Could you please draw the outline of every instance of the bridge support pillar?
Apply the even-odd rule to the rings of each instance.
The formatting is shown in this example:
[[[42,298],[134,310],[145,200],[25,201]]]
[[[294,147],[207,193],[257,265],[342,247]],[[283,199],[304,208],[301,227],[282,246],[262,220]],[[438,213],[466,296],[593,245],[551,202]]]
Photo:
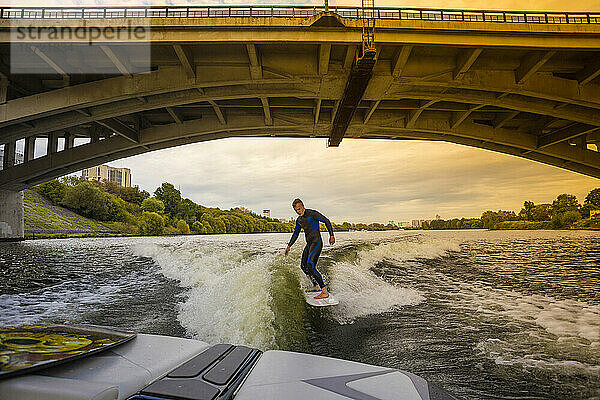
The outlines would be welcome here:
[[[17,241],[24,240],[24,191],[17,192],[0,189],[0,242],[5,241]]]
[[[34,159],[35,151],[35,143],[36,139],[34,135],[29,137],[25,138],[24,158],[24,162],[30,161]]]

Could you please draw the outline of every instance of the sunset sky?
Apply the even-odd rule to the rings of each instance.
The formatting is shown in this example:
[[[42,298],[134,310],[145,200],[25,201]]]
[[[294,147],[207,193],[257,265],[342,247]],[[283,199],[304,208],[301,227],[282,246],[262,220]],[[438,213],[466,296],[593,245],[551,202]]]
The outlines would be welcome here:
[[[165,180],[180,188],[183,196],[203,205],[225,209],[243,206],[259,213],[268,208],[274,218],[289,218],[294,215],[290,202],[296,197],[303,198],[307,207],[319,210],[336,222],[368,222],[407,221],[413,219],[431,219],[437,214],[446,219],[456,217],[479,217],[483,211],[503,209],[519,211],[524,201],[551,202],[560,193],[574,193],[582,203],[588,191],[600,186],[600,180],[520,158],[448,143],[412,141],[344,140],[339,148],[327,148],[325,139],[223,139],[150,153],[113,162],[108,165],[131,168],[132,183],[152,193]],[[526,2],[514,0],[486,1],[454,0],[413,0],[401,6],[444,8],[567,11],[600,11],[600,0],[568,2],[561,0]],[[239,0],[204,1],[150,1],[52,0],[46,1],[26,0],[17,2],[1,2],[5,5],[29,6],[134,5],[250,4]],[[322,4],[322,1],[255,1],[251,4]],[[396,1],[376,0],[375,6],[399,6]],[[330,1],[330,5],[360,5],[360,1]]]
[[[274,218],[288,218],[293,216],[291,201],[296,197],[303,199],[307,207],[320,210],[336,222],[407,221],[413,219],[432,219],[437,213],[443,218],[480,216],[483,211],[505,209],[519,211],[524,201],[551,202],[560,193],[573,193],[582,201],[590,190],[600,186],[600,180],[520,158],[454,144],[422,141],[344,140],[339,148],[327,148],[325,139],[240,138],[200,143],[151,153],[117,161],[109,165],[132,168],[132,182],[151,192],[165,180],[181,188],[182,195],[204,205],[227,209],[237,206],[244,206],[258,212],[269,208]]]

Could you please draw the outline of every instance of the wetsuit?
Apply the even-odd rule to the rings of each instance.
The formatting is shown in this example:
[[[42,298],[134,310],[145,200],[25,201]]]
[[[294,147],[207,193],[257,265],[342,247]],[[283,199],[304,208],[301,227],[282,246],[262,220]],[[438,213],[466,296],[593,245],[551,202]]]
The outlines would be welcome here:
[[[301,229],[305,231],[306,244],[302,256],[301,267],[304,273],[310,278],[314,285],[318,285],[322,288],[326,286],[320,273],[316,270],[316,264],[321,252],[323,245],[320,233],[319,221],[325,223],[327,229],[330,235],[333,236],[333,231],[331,223],[327,218],[317,211],[310,209],[305,209],[305,213],[297,218],[294,232],[288,244],[290,247],[294,244],[298,237]]]

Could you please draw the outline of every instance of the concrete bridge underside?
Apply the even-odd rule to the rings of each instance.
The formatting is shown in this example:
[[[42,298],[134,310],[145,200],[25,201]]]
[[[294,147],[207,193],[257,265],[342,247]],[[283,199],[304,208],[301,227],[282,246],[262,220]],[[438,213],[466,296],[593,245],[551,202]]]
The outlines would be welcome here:
[[[263,137],[328,138],[361,40],[360,19],[333,17],[336,26],[319,26],[319,18],[239,18],[122,20],[0,20],[0,144],[4,143],[4,168],[0,173],[0,191],[16,192],[53,178],[113,160],[173,146],[230,137]],[[445,141],[506,153],[600,178],[600,156],[597,145],[600,140],[600,25],[581,25],[474,23],[440,21],[377,21],[375,37],[377,60],[370,80],[344,138]],[[150,25],[149,42],[115,41],[90,45],[76,38],[64,39],[58,45],[49,38],[25,39],[11,45],[10,32],[22,26],[49,27]],[[9,65],[15,49],[27,55],[20,67],[43,72],[32,74],[14,74]],[[19,140],[24,140],[24,163],[14,165],[12,154]],[[35,139],[47,139],[47,154],[34,158]],[[85,65],[94,65],[95,74],[86,74]],[[58,138],[64,138],[64,148],[58,149]]]

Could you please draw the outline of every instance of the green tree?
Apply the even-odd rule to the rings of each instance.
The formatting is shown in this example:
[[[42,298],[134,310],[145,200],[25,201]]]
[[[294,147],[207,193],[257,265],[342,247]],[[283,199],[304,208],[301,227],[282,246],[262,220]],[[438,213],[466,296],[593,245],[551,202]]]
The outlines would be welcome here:
[[[244,214],[240,216],[243,221],[245,228],[243,231],[245,233],[253,233],[254,231],[254,229],[253,218],[248,215]]]
[[[285,225],[282,224],[277,222],[268,222],[268,232],[287,232],[283,229],[285,229]]]
[[[182,234],[189,234],[190,232],[190,228],[186,221],[182,219],[177,222],[177,227],[178,231]]]
[[[596,188],[596,189],[591,190],[586,197],[584,201],[584,204],[589,204],[594,206],[600,208],[600,188]]]
[[[109,220],[109,211],[108,202],[104,192],[97,187],[87,182],[82,182],[73,187],[68,187],[61,204],[70,209],[86,217],[104,221]]]
[[[581,219],[581,215],[579,212],[580,205],[576,197],[576,196],[568,194],[561,194],[553,201],[551,210],[552,220],[552,226],[555,228],[565,228],[570,226],[577,220]]]
[[[581,215],[578,211],[570,210],[562,213],[555,214],[552,218],[552,226],[555,228],[567,228],[571,226],[575,222],[581,219]]]
[[[99,186],[99,187],[107,192],[116,196],[129,203],[138,204],[136,205],[141,206],[143,200],[151,196],[146,191],[140,190],[138,186],[132,187],[124,187],[112,181],[102,180],[101,182],[93,181],[95,185]]]
[[[241,207],[232,208],[231,211],[241,214],[252,215],[257,215],[252,212],[252,211],[244,207],[243,207],[239,206]]]
[[[35,186],[33,189],[37,192],[50,200],[52,204],[57,205],[61,204],[67,190],[67,186],[63,183],[56,179]]]
[[[532,211],[532,215],[533,221],[547,221],[551,219],[551,215],[552,207],[550,204],[537,204],[539,205],[535,205],[534,209]]]
[[[142,220],[138,228],[141,235],[160,235],[164,233],[165,223],[164,219],[158,214],[154,212],[148,212],[144,211],[142,214]]]
[[[149,197],[151,198],[147,198],[142,201],[141,208],[143,211],[159,213],[160,214],[164,212],[165,208],[165,207],[164,203],[160,200],[154,197]]]
[[[226,233],[226,226],[224,222],[224,218],[220,216],[215,218],[214,218],[212,226],[213,228],[213,232],[216,233]]]
[[[207,233],[213,233],[212,226],[214,222],[214,218],[213,218],[212,214],[207,212],[207,213],[202,214],[200,221],[207,231]]]
[[[524,220],[531,221],[533,221],[533,210],[535,209],[535,205],[533,202],[529,201],[525,201],[522,209],[519,213],[519,217]]]
[[[255,218],[255,221],[257,226],[255,230],[255,231],[262,232],[269,232],[269,224],[267,220],[261,217],[259,218]]]
[[[135,187],[124,188],[120,197],[125,201],[139,205],[143,202],[143,200],[150,197],[150,194],[144,190],[140,190],[138,186],[133,186]]]
[[[200,234],[206,233],[204,228],[201,222],[197,221],[195,221],[192,225],[192,230],[197,233],[202,233]]]
[[[487,229],[494,228],[497,223],[501,221],[497,213],[493,211],[489,210],[485,212],[484,212],[481,217],[480,219],[482,223],[482,227]]]
[[[553,216],[570,211],[578,211],[580,205],[576,197],[576,196],[568,194],[561,194],[553,201],[552,206],[552,216]]]
[[[434,219],[436,220],[432,220],[430,224],[429,223],[430,229],[435,229],[437,230],[441,229],[445,229],[446,225],[446,221],[441,219]]]
[[[186,220],[186,222],[190,223],[197,219],[196,215],[198,207],[192,200],[186,198],[180,201],[177,207],[177,215],[176,213],[177,218]]]
[[[176,216],[180,204],[182,200],[181,197],[180,191],[176,189],[172,184],[165,182],[154,192],[156,198],[160,200],[164,203],[165,207],[165,212],[172,216]]]
[[[202,222],[202,224],[204,231],[203,233],[207,234],[211,234],[213,233],[213,229],[210,223],[206,221]]]
[[[600,188],[596,188],[589,192],[584,201],[584,203],[581,209],[581,214],[582,212],[583,217],[588,218],[590,217],[590,211],[600,209]]]
[[[104,195],[107,207],[107,221],[125,221],[131,218],[126,209],[128,204],[122,199],[108,193],[104,193]]]
[[[60,179],[61,183],[65,184],[67,186],[76,186],[80,183],[85,182],[92,182],[90,181],[89,181],[83,177],[77,176],[65,176],[61,178]],[[96,182],[98,181],[93,181]]]
[[[349,222],[343,222],[339,230],[348,231],[353,228]]]
[[[447,229],[460,229],[461,225],[461,224],[460,220],[455,218],[448,221],[447,222]]]
[[[497,213],[500,222],[505,221],[513,221],[518,219],[518,218],[514,211],[509,211],[499,210]]]

